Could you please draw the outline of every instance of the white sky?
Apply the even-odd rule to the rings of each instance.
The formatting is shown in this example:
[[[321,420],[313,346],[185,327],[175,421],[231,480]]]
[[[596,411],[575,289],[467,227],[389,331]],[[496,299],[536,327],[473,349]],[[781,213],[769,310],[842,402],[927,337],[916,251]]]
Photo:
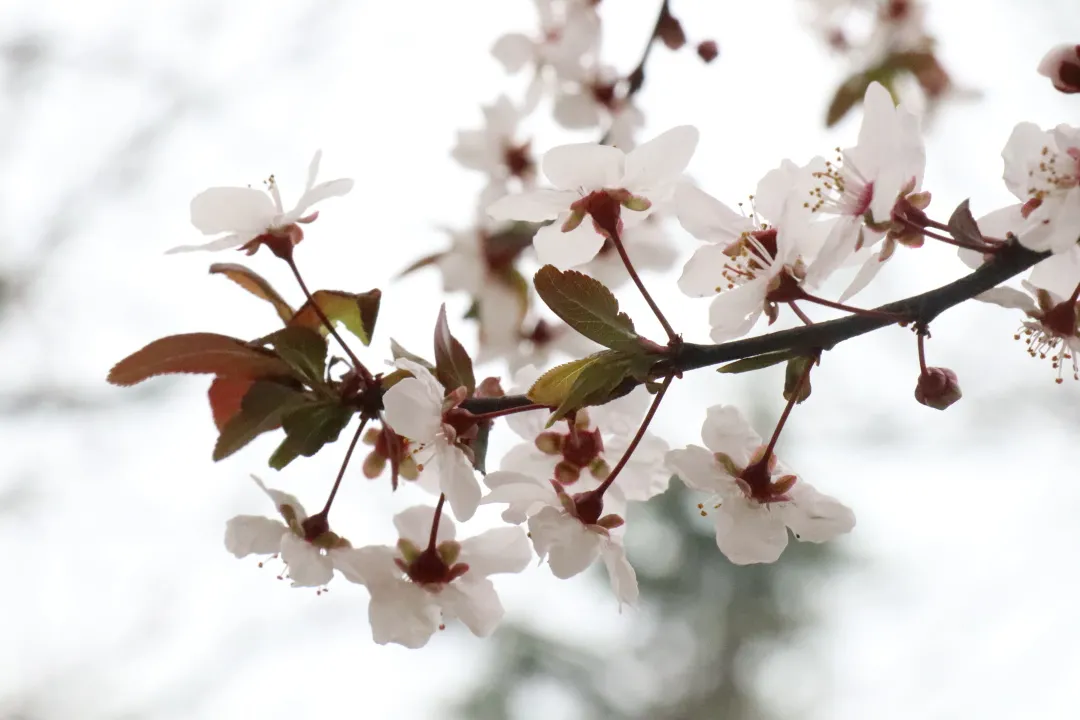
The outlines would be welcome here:
[[[389,278],[412,259],[444,246],[438,226],[468,224],[482,179],[457,167],[448,155],[456,130],[479,124],[479,105],[522,87],[505,77],[486,51],[501,32],[533,27],[527,2],[210,2],[7,2],[0,11],[2,33],[38,32],[57,49],[35,92],[0,109],[1,268],[18,266],[64,209],[73,215],[72,237],[0,339],[5,387],[45,380],[85,387],[117,401],[124,393],[101,386],[109,365],[155,336],[200,329],[254,337],[275,321],[268,309],[204,269],[223,256],[163,257],[165,248],[192,240],[187,200],[208,185],[255,183],[274,171],[287,194],[297,191],[314,148],[324,148],[323,177],[353,176],[358,186],[348,198],[327,203],[298,255],[310,285],[385,291],[377,336],[426,351],[439,300],[431,272],[391,284]],[[277,439],[263,440],[219,465],[209,462],[215,432],[205,405],[203,378],[157,383],[158,399],[100,415],[32,418],[1,424],[0,493],[27,480],[32,490],[24,505],[0,514],[0,554],[6,570],[0,606],[0,715],[5,697],[26,697],[53,717],[340,717],[441,717],[437,702],[466,689],[485,643],[463,633],[443,633],[420,653],[371,643],[363,589],[343,583],[323,597],[294,589],[224,552],[220,539],[228,516],[269,510],[247,474],[274,475],[263,463]],[[814,399],[797,410],[784,437],[789,465],[854,508],[860,523],[842,548],[857,560],[809,592],[825,620],[807,645],[826,651],[827,684],[815,689],[814,718],[1073,718],[1080,668],[1080,625],[1075,612],[1079,493],[1070,461],[1078,429],[1077,385],[1054,386],[1049,366],[1030,360],[1010,337],[1019,319],[994,308],[970,305],[949,312],[934,324],[929,361],[958,371],[966,397],[946,413],[935,413],[910,399],[917,369],[913,337],[896,328],[842,345],[815,374]],[[825,132],[822,108],[841,71],[803,30],[791,0],[730,3],[680,1],[673,8],[693,37],[716,37],[722,54],[711,67],[658,47],[641,98],[650,136],[679,123],[698,125],[703,138],[690,170],[707,191],[734,203],[785,156],[801,162],[854,139],[857,117]],[[1080,101],[1056,95],[1033,69],[1047,46],[1080,39],[1080,7],[1055,4],[931,0],[930,21],[955,80],[984,92],[979,101],[945,107],[928,133],[928,177],[936,217],[970,196],[977,215],[1010,201],[1000,178],[1000,149],[1016,121],[1080,123]],[[542,567],[498,582],[510,614],[568,637],[588,632],[614,643],[634,630],[634,617],[586,579],[557,583]],[[730,378],[703,371],[676,385],[654,426],[673,445],[696,441],[703,405],[754,395],[771,397],[770,418],[780,413],[777,372]],[[409,501],[358,479],[343,490],[334,518],[354,544],[392,541],[389,514]],[[860,301],[869,304],[921,291],[964,272],[950,252],[930,248],[900,256]],[[634,65],[656,3],[607,1],[610,26],[604,49],[620,69]],[[124,193],[116,188],[125,168],[101,167],[135,133],[172,114],[176,99],[194,98]],[[341,444],[270,479],[315,506],[326,491],[344,449]],[[648,278],[660,304],[698,341],[707,338],[706,302],[680,297],[671,277]],[[768,693],[783,710],[785,692],[799,696],[797,648],[767,659]],[[295,299],[283,270],[262,254],[250,263]],[[572,137],[540,119],[533,146],[543,149]],[[652,327],[644,304],[626,292],[624,305],[642,329]],[[66,197],[71,186],[94,190],[85,200]],[[693,239],[672,232],[687,258]]]

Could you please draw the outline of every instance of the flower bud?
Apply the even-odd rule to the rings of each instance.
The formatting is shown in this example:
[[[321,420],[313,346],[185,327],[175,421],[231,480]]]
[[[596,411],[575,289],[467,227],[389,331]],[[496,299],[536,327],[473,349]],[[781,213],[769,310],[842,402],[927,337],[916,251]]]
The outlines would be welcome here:
[[[1050,78],[1055,88],[1064,93],[1071,94],[1080,93],[1080,45],[1059,45],[1051,49],[1043,58],[1038,67],[1039,74]]]
[[[661,16],[656,28],[656,34],[669,49],[674,51],[678,50],[685,45],[687,38],[682,26],[678,19],[670,14],[665,12]]]
[[[943,410],[957,401],[963,396],[958,383],[957,375],[949,369],[932,367],[920,376],[914,394],[916,400],[920,403],[936,409]]]
[[[718,57],[719,53],[719,49],[715,40],[707,40],[700,43],[697,47],[697,53],[702,60],[707,63],[710,63]]]

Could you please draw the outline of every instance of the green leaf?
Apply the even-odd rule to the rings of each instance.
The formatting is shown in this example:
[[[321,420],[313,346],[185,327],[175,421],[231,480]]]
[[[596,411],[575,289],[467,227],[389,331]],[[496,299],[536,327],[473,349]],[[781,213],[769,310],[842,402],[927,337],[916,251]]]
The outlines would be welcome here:
[[[326,444],[337,440],[341,431],[349,422],[354,412],[352,408],[346,407],[336,402],[319,402],[305,405],[294,410],[283,417],[282,425],[287,436],[272,455],[268,464],[279,471],[300,455],[307,457],[313,456]]]
[[[434,373],[435,367],[430,362],[419,356],[412,353],[403,347],[395,340],[391,338],[390,345],[392,356],[395,360],[403,358],[419,364]]]
[[[177,373],[213,374],[222,377],[262,378],[290,376],[289,366],[273,353],[250,345],[239,339],[211,333],[191,333],[169,336],[158,339],[120,361],[111,369],[107,377],[109,383],[124,386],[130,386],[157,375]]]
[[[475,469],[483,475],[487,475],[486,466],[486,458],[488,447],[490,433],[493,423],[488,421],[478,423],[476,438],[472,441],[471,446],[473,453],[474,460],[473,464]]]
[[[947,225],[950,235],[957,240],[972,243],[979,243],[983,241],[983,236],[969,206],[970,200],[965,199],[954,211],[949,218]]]
[[[213,460],[218,461],[234,453],[246,445],[258,435],[275,429],[280,426],[283,417],[309,401],[309,396],[293,387],[269,381],[256,381],[244,396],[240,404],[240,410],[225,423],[213,450]]]
[[[319,290],[312,293],[312,298],[315,302],[308,301],[297,311],[290,324],[314,329],[325,335],[329,332],[316,310],[315,303],[331,322],[342,324],[366,346],[370,345],[381,302],[381,292],[378,288],[364,293],[353,293],[329,290]]]
[[[610,290],[597,280],[577,271],[560,271],[553,266],[548,265],[541,268],[534,277],[534,285],[537,292],[551,310],[570,326],[586,337],[606,347],[613,348],[623,348],[637,344],[639,337],[636,333],[631,318],[619,310],[618,302]]]
[[[296,376],[314,386],[324,385],[324,376],[326,367],[327,343],[323,335],[310,328],[302,326],[290,326],[264,337],[261,342],[271,344],[278,355],[294,372]]]
[[[556,421],[585,406],[602,404],[613,398],[613,392],[643,364],[643,358],[613,350],[605,350],[581,359],[558,366],[543,374],[530,388],[527,395],[533,402],[556,408],[547,424],[549,427]]]
[[[436,375],[447,391],[452,391],[464,385],[471,396],[475,390],[475,378],[471,359],[462,345],[450,332],[447,321],[445,303],[440,310],[434,334],[434,347]]]
[[[790,401],[803,374],[809,366],[816,362],[816,358],[809,356],[799,356],[789,359],[785,374],[785,382],[783,396],[785,400]],[[810,395],[812,390],[809,372],[801,386],[799,394],[795,404],[803,403]]]
[[[718,373],[737,374],[757,370],[776,365],[798,355],[793,351],[786,350],[767,353],[738,360],[727,364],[717,369]]]
[[[209,272],[213,274],[220,274],[231,280],[255,296],[267,301],[273,306],[278,315],[284,323],[288,323],[294,315],[294,310],[264,278],[243,265],[232,263],[218,263],[210,265]]]

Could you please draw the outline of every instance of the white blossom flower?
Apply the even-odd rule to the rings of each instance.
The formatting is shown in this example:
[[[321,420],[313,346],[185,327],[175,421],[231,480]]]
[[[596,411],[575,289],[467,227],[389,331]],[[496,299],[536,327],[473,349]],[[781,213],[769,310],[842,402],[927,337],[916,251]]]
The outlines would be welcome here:
[[[635,134],[644,124],[644,114],[625,94],[626,84],[613,67],[601,65],[587,68],[578,66],[566,74],[571,82],[562,84],[555,98],[553,113],[555,121],[567,129],[586,129],[598,127],[606,117],[607,143],[628,152],[635,147]]]
[[[1055,88],[1066,94],[1080,93],[1080,45],[1070,44],[1062,44],[1054,47],[1043,57],[1038,66],[1038,73],[1050,79]]]
[[[1030,355],[1042,359],[1050,358],[1053,368],[1057,370],[1056,382],[1061,383],[1066,365],[1071,366],[1074,379],[1080,380],[1080,318],[1078,314],[1080,294],[1080,261],[1075,251],[1065,255],[1070,261],[1046,266],[1047,262],[1062,256],[1054,256],[1033,269],[1031,280],[1021,281],[1026,293],[1007,286],[997,287],[978,295],[975,299],[1005,307],[1023,311],[1027,317],[1014,337],[1024,342]]]
[[[709,408],[701,436],[708,449],[694,445],[667,453],[667,461],[672,470],[690,488],[710,493],[712,508],[707,510],[704,503],[699,506],[704,514],[712,512],[716,527],[716,538],[719,549],[736,565],[776,561],[788,543],[788,527],[798,540],[820,543],[852,530],[856,520],[850,509],[786,471],[772,452],[764,463],[762,440],[735,407],[718,405]]]
[[[549,0],[534,0],[540,21],[539,31],[534,37],[521,33],[508,33],[497,39],[491,52],[509,74],[515,74],[530,64],[535,65],[538,81],[533,83],[538,87],[542,69],[551,66],[560,77],[570,72],[579,65],[583,57],[595,48],[599,39],[600,21],[595,9],[588,2],[566,2],[557,4]],[[537,87],[530,89],[530,96],[538,91]]]
[[[813,212],[831,216],[832,227],[819,254],[807,271],[807,282],[814,286],[820,285],[855,252],[880,240],[890,223],[894,206],[902,191],[915,192],[919,190],[925,166],[925,148],[920,134],[918,117],[903,106],[895,106],[891,93],[879,83],[870,84],[863,99],[864,114],[857,145],[841,152],[835,163],[827,163],[827,168],[817,173],[820,183],[809,206]]]
[[[1023,204],[1020,212],[1025,223],[1014,231],[1022,245],[1036,251],[1066,252],[1076,245],[1080,226],[1080,129],[1063,124],[1045,132],[1033,123],[1023,122],[1015,127],[1002,153],[1005,164],[1004,179],[1008,188]]]
[[[408,439],[415,459],[423,474],[434,471],[438,479],[440,491],[445,494],[455,517],[462,521],[468,520],[474,514],[482,493],[472,463],[458,442],[458,432],[447,419],[463,398],[445,397],[443,387],[426,367],[402,357],[395,362],[396,366],[411,373],[413,377],[400,380],[386,392],[383,398],[385,421],[400,435]]]
[[[344,572],[347,568],[344,552],[350,547],[348,542],[329,530],[324,516],[309,518],[300,502],[293,495],[267,488],[257,476],[251,476],[257,485],[270,497],[284,521],[261,516],[241,515],[231,519],[226,523],[225,548],[239,559],[251,554],[266,555],[279,555],[287,567],[287,574],[294,587],[322,587],[332,579],[335,567]]]
[[[191,202],[191,222],[204,235],[225,235],[202,245],[188,245],[172,248],[169,253],[203,250],[216,251],[242,247],[264,235],[292,235],[294,245],[302,239],[302,232],[296,223],[310,223],[316,219],[318,212],[308,212],[311,207],[322,200],[347,194],[353,187],[352,179],[339,179],[315,184],[322,155],[321,150],[316,152],[309,166],[305,190],[291,211],[284,210],[276,180],[272,175],[267,181],[267,192],[248,187],[213,187],[197,195]]]
[[[521,528],[505,527],[491,530],[457,543],[453,521],[444,515],[440,519],[434,541],[430,537],[435,514],[431,507],[416,506],[399,513],[393,520],[401,538],[396,546],[367,546],[349,551],[350,580],[364,585],[370,593],[369,615],[374,641],[380,644],[395,643],[411,648],[423,647],[446,620],[460,619],[476,636],[485,637],[493,632],[503,617],[504,611],[489,575],[524,570],[532,556],[527,538]]]
[[[691,126],[679,126],[626,154],[618,148],[588,143],[560,146],[547,152],[542,161],[542,169],[556,189],[546,188],[504,197],[489,207],[488,212],[492,217],[537,222],[554,219],[555,223],[539,229],[533,239],[540,263],[553,265],[563,270],[589,261],[598,253],[611,232],[621,232],[624,221],[628,224],[643,221],[652,205],[668,199],[674,191],[675,184],[688,164],[697,143],[698,131]],[[588,224],[583,222],[587,214],[593,221]]]
[[[567,579],[581,573],[600,557],[603,561],[620,604],[634,604],[638,596],[637,576],[628,561],[622,544],[623,518],[616,513],[606,513],[607,504],[585,491],[570,497],[555,480],[546,480],[516,472],[498,471],[485,476],[485,482],[491,490],[481,503],[505,503],[509,505],[502,515],[505,520],[518,524],[528,519],[529,534],[538,555],[547,560],[553,574],[560,579]]]
[[[504,94],[493,105],[482,107],[486,126],[481,130],[459,131],[456,145],[452,151],[452,156],[465,167],[483,172],[488,176],[488,184],[482,193],[484,207],[506,194],[509,179],[517,178],[524,189],[532,188],[535,178],[535,164],[527,141],[522,141],[517,137],[518,127],[522,114]]]

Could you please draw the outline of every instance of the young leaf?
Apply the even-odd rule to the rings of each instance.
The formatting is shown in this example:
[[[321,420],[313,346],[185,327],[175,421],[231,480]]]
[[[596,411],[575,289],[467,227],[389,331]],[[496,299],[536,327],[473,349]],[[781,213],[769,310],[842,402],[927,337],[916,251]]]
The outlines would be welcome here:
[[[252,379],[275,377],[286,377],[291,374],[289,366],[273,353],[251,346],[236,338],[210,333],[191,333],[171,336],[158,339],[120,361],[110,371],[107,378],[110,383],[123,386],[130,386],[157,375],[176,373],[190,373],[213,374],[223,377],[239,377]]]
[[[263,342],[271,344],[278,355],[294,372],[296,376],[314,386],[323,385],[327,350],[327,341],[319,332],[303,326],[289,326],[263,338]]]
[[[478,423],[477,432],[477,436],[472,442],[471,446],[474,460],[473,464],[475,469],[483,475],[487,475],[486,464],[486,459],[492,422],[486,421]]]
[[[403,347],[395,340],[391,338],[390,345],[392,356],[395,360],[403,358],[415,362],[433,372],[435,371],[435,367],[431,363],[419,356],[412,353]]]
[[[605,350],[581,359],[558,366],[543,374],[530,388],[527,395],[533,402],[555,408],[554,412],[548,422],[548,427],[557,420],[582,407],[601,404],[610,400],[613,392],[625,379],[631,375],[635,365],[642,362],[642,358],[611,350]]]
[[[272,455],[268,464],[275,469],[281,470],[299,455],[310,457],[317,453],[325,444],[336,441],[341,431],[349,423],[354,411],[335,402],[319,402],[301,406],[283,417],[282,426],[286,433],[286,437]]]
[[[606,347],[613,348],[621,347],[636,343],[639,338],[630,317],[619,310],[618,302],[610,290],[600,282],[582,273],[573,270],[562,272],[547,264],[535,274],[534,283],[536,291],[553,312],[582,335]]]
[[[208,396],[215,425],[220,433],[229,420],[240,411],[242,400],[255,381],[248,378],[216,377],[211,384],[208,391]]]
[[[232,454],[246,445],[258,435],[275,429],[280,426],[283,417],[297,408],[310,401],[308,396],[293,387],[273,382],[260,380],[253,383],[241,402],[239,411],[223,426],[213,451],[213,460],[218,461]]]
[[[785,350],[744,358],[727,364],[717,369],[718,373],[737,374],[761,369],[775,365],[790,359],[796,355],[795,351]]]
[[[475,390],[475,378],[472,365],[472,360],[462,345],[450,332],[447,321],[445,303],[440,310],[434,334],[434,348],[436,375],[448,392],[464,385],[471,396]]]
[[[381,302],[381,292],[378,288],[364,293],[355,294],[341,291],[319,290],[312,293],[312,298],[330,321],[342,324],[359,339],[365,346],[370,345]],[[328,332],[312,303],[308,300],[295,314],[289,325],[306,327],[317,330],[324,335]]]
[[[233,263],[218,263],[210,265],[209,272],[213,274],[220,274],[231,280],[252,294],[272,304],[278,315],[284,323],[288,323],[294,314],[293,309],[265,279],[253,271],[242,265]]]
[[[795,356],[788,361],[785,374],[785,382],[783,394],[784,399],[790,401],[804,373],[810,365],[815,362],[815,358],[808,356]],[[796,400],[796,404],[802,403],[809,397],[812,391],[810,374],[807,374],[806,379],[799,388],[799,394]]]
[[[954,239],[966,242],[983,242],[983,237],[969,206],[970,200],[966,199],[953,212],[948,221],[947,226],[950,234]]]

